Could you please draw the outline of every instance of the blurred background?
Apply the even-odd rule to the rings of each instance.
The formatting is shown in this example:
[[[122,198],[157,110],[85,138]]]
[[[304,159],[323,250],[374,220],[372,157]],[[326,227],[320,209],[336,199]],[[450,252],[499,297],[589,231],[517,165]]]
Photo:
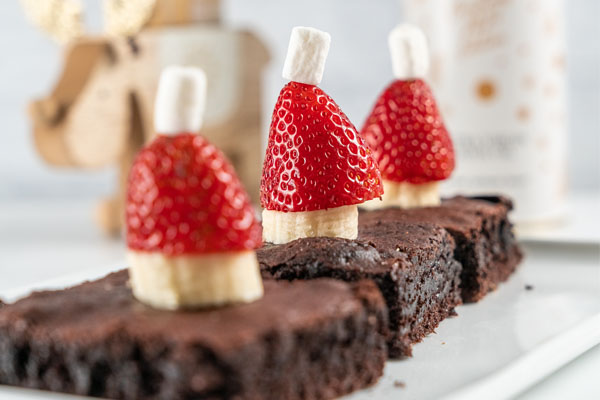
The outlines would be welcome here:
[[[266,43],[271,53],[271,60],[264,73],[263,124],[265,133],[272,108],[282,85],[281,70],[291,27],[298,25],[313,26],[331,32],[333,41],[322,85],[323,89],[332,95],[355,124],[361,125],[378,93],[391,79],[391,67],[387,47],[387,33],[403,18],[401,3],[397,0],[355,0],[351,2],[340,0],[306,0],[302,2],[257,0],[225,0],[222,4],[223,23],[233,27],[251,28]],[[50,168],[41,161],[32,144],[31,127],[26,114],[27,102],[50,91],[62,67],[62,48],[28,21],[18,0],[0,2],[0,46],[2,53],[0,64],[0,111],[4,125],[3,133],[0,137],[0,201],[10,201],[20,199],[91,197],[110,194],[114,181],[114,170],[104,169],[96,173]],[[598,190],[600,186],[600,47],[600,26],[596,23],[600,12],[600,3],[594,0],[574,0],[565,2],[566,37],[567,41],[569,184],[573,190]],[[84,2],[86,22],[92,32],[101,32],[101,1],[89,0]]]
[[[28,102],[51,93],[63,68],[65,46],[51,39],[47,32],[27,19],[20,1],[0,1],[0,113],[4,125],[0,140],[0,272],[8,265],[27,265],[36,262],[40,256],[59,264],[53,272],[39,272],[40,278],[70,270],[84,259],[97,264],[120,261],[123,249],[121,242],[109,239],[94,224],[92,215],[99,199],[116,193],[119,170],[117,163],[91,169],[57,167],[43,161],[34,144],[32,121],[27,117]],[[452,29],[452,14],[436,15],[440,0],[401,1],[339,0],[270,1],[266,0],[222,0],[218,9],[203,10],[205,22],[216,33],[206,34],[208,44],[215,37],[224,45],[206,45],[215,57],[224,59],[205,68],[222,70],[218,90],[209,88],[208,105],[213,109],[215,128],[215,140],[220,131],[228,130],[227,137],[234,137],[240,125],[223,123],[219,111],[232,108],[227,102],[242,86],[255,88],[240,96],[239,113],[248,108],[257,115],[257,130],[249,133],[260,138],[246,146],[256,152],[267,132],[271,112],[279,91],[284,83],[281,73],[291,27],[298,25],[313,26],[331,33],[333,39],[321,87],[333,97],[356,125],[360,127],[378,94],[392,78],[387,39],[388,32],[398,23],[407,19],[419,23],[422,14],[434,15]],[[566,69],[557,78],[567,86],[560,98],[565,100],[565,128],[556,125],[558,136],[553,141],[559,161],[549,166],[560,169],[561,195],[591,193],[594,200],[600,188],[600,48],[599,2],[595,0],[552,1],[524,0],[513,4],[527,4],[530,14],[519,18],[517,6],[502,23],[511,28],[518,23],[527,35],[527,22],[541,16],[548,5],[553,4],[559,36],[532,36],[534,56],[541,39],[565,49]],[[103,35],[102,1],[84,0],[83,5],[85,29],[91,35]],[[176,35],[161,42],[166,49],[160,55],[160,62],[152,61],[157,74],[159,64],[182,59],[185,48]],[[103,132],[103,120],[86,119],[90,131],[98,131],[90,150],[100,149],[111,140],[112,131]],[[443,110],[452,106],[452,94],[437,80],[433,82]],[[440,33],[428,26],[433,50],[457,45],[440,40]],[[145,40],[154,40],[151,34],[135,43],[124,38],[114,39],[122,45],[144,50]],[[453,130],[454,119],[447,117],[451,133],[459,137],[461,126]],[[238,37],[238,32],[251,32],[251,39]],[[133,71],[145,71],[143,64],[133,64]],[[249,64],[253,65],[251,74],[240,73]],[[260,168],[259,159],[250,159],[249,163]],[[459,147],[459,165],[465,159]],[[561,152],[566,155],[566,165],[562,165]],[[523,54],[517,53],[514,60],[522,60]],[[219,1],[205,0],[212,7]],[[507,74],[514,73],[508,62]],[[251,40],[247,46],[240,40]],[[179,54],[174,47],[181,47]]]

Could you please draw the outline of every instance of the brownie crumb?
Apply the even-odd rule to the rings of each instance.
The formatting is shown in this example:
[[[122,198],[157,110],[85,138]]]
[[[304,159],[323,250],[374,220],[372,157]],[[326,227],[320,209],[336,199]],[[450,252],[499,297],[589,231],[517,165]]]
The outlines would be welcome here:
[[[406,386],[406,385],[403,381],[397,380],[395,380],[394,383],[394,387],[399,388],[405,388]]]
[[[445,342],[441,342],[442,345],[445,345],[447,343]]]
[[[525,286],[525,290],[530,291],[534,289],[534,286],[530,284],[526,284]]]

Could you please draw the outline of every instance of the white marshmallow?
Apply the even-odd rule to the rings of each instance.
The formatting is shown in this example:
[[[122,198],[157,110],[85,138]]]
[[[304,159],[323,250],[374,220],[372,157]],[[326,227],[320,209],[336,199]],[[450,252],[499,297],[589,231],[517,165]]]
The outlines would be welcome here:
[[[404,80],[424,78],[429,68],[429,58],[427,40],[422,30],[412,25],[406,24],[401,24],[394,28],[389,35],[388,40],[394,75],[397,79]]]
[[[286,79],[297,82],[312,85],[317,85],[321,82],[326,60],[330,47],[331,37],[328,33],[309,27],[293,27],[289,43],[287,55],[284,63],[282,75]]]
[[[205,73],[202,69],[195,67],[169,66],[164,69],[161,75],[155,100],[154,121],[156,132],[162,134],[177,134],[185,132],[198,132],[202,125],[206,99],[206,89],[207,81]]]

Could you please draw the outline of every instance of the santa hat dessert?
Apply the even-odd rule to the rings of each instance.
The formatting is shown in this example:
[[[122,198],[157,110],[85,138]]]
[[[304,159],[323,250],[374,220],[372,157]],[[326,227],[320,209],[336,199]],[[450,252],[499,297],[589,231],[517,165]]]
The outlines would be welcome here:
[[[206,80],[203,71],[197,68],[167,67],[161,75],[155,106],[155,126],[158,136],[139,153],[132,166],[128,183],[126,213],[128,258],[132,291],[137,299],[154,307],[166,309],[206,307],[232,303],[252,301],[262,296],[263,290],[257,260],[253,250],[261,245],[261,232],[248,197],[232,167],[219,150],[196,132],[200,129],[205,102]]]
[[[381,200],[373,200],[364,205],[367,209],[391,206],[397,206],[405,208],[438,205],[440,201],[438,182],[449,177],[454,168],[455,162],[453,146],[429,86],[423,79],[429,67],[429,58],[426,40],[422,31],[414,26],[406,25],[399,25],[389,34],[389,45],[395,79],[384,91],[378,99],[361,132],[366,141],[371,148],[382,175],[385,192]]]
[[[313,28],[295,27],[292,31],[282,76],[290,81],[281,91],[273,113],[261,182],[261,203],[263,207],[263,240],[272,243],[285,243],[301,237],[329,236],[353,239],[357,237],[358,214],[357,205],[382,195],[381,177],[368,148],[354,126],[331,97],[319,88],[330,43],[330,35]]]

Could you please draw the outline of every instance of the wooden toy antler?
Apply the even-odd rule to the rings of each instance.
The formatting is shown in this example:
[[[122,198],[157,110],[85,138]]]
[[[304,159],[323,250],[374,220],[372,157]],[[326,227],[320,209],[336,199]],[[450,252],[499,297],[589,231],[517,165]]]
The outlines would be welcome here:
[[[82,36],[85,32],[82,3],[78,0],[20,0],[27,16],[33,24],[39,27],[59,43],[65,43]],[[153,15],[157,4],[157,0],[103,0],[105,27],[105,32],[110,35],[119,36],[131,36],[136,34],[146,25]]]
[[[83,21],[83,11],[81,3],[76,0],[20,0],[27,16],[33,24],[39,27],[51,36],[55,40],[61,43],[65,43],[73,39],[82,36],[85,31]]]
[[[151,18],[154,12],[158,0],[104,0],[104,10],[105,30],[107,34],[119,36],[131,36],[137,34]]]

